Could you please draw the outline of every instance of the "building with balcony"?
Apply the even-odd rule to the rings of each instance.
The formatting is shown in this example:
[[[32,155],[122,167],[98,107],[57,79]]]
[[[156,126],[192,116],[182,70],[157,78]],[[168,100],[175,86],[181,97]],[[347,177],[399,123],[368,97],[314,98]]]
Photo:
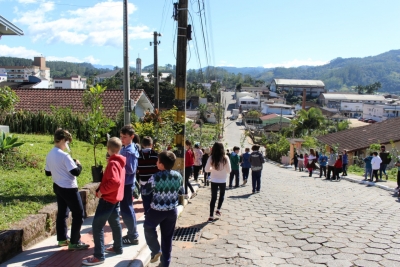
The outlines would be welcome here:
[[[33,60],[32,66],[0,66],[0,69],[5,69],[7,76],[7,80],[10,82],[29,82],[29,77],[34,76],[40,79],[50,81],[50,68],[46,68],[46,62],[44,57],[34,57],[34,62]]]
[[[362,116],[363,110],[363,103],[361,102],[341,102],[340,105],[340,112],[344,117],[353,118],[357,118],[361,116]]]

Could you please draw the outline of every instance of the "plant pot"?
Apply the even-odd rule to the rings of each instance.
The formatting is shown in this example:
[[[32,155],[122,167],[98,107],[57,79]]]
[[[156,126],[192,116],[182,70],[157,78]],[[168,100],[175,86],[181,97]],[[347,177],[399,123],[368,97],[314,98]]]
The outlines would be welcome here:
[[[103,169],[102,171],[103,166],[101,165],[97,166],[92,166],[92,169],[91,167],[93,181],[94,183],[101,182],[103,175]]]

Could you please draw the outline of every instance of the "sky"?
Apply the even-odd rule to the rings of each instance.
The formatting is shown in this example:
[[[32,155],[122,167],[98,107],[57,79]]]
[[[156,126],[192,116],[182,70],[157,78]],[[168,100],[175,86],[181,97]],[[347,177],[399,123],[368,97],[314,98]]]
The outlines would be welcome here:
[[[188,44],[188,68],[196,69],[207,66],[256,67],[293,67],[305,65],[323,65],[335,58],[364,57],[377,55],[395,49],[400,49],[400,1],[396,0],[249,0],[189,0],[189,24],[193,25],[192,39]],[[123,14],[122,1],[106,0],[0,0],[0,14],[24,31],[24,36],[3,36],[0,40],[0,55],[33,59],[33,57],[43,55],[49,61],[57,60],[73,62],[88,62],[94,64],[118,66],[123,67]],[[149,45],[153,40],[153,31],[163,34],[159,37],[158,56],[159,66],[176,64],[176,37],[177,22],[172,19],[173,0],[129,0],[129,55],[130,65],[134,67],[138,55],[142,60],[142,67],[153,63],[154,47]]]

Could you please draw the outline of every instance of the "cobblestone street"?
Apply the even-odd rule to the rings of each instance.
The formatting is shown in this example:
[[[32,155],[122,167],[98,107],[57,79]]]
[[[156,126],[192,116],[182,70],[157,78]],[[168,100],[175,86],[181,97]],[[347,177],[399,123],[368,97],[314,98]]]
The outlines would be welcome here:
[[[400,266],[400,223],[399,204],[389,191],[343,181],[339,182],[331,182],[314,177],[310,178],[307,174],[285,169],[266,163],[263,175],[261,193],[252,195],[250,185],[227,191],[221,217],[213,223],[206,223],[209,211],[210,191],[209,187],[199,189],[198,194],[186,207],[178,221],[177,227],[200,227],[202,236],[198,243],[174,242],[172,266],[176,267],[187,266],[261,266],[265,267],[272,266]]]

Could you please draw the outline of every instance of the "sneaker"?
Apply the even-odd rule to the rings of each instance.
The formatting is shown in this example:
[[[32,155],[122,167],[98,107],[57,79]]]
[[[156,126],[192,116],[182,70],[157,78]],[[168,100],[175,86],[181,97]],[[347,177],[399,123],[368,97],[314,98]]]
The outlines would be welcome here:
[[[194,192],[194,194],[193,192],[190,198],[191,199],[193,199],[196,195],[197,197],[197,193]]]
[[[128,235],[126,235],[122,237],[122,243],[125,245],[138,245],[139,243],[139,239],[133,239],[133,240],[128,237]]]
[[[70,240],[68,239],[63,241],[58,241],[58,246],[61,247],[68,246],[70,242]]]
[[[109,253],[118,254],[122,254],[122,250],[121,252],[117,252],[113,249],[115,248],[111,246],[111,247],[106,248],[105,251],[105,252]]]
[[[74,244],[70,243],[68,245],[68,250],[84,250],[89,248],[89,245],[85,244],[86,243],[79,242],[78,244]]]
[[[90,266],[99,265],[104,263],[104,260],[100,260],[95,257],[92,257],[88,258],[82,261],[82,265]]]
[[[386,180],[388,180],[388,175],[384,175],[386,176]]]
[[[242,185],[244,186],[247,182],[247,180],[244,180]]]
[[[162,254],[163,253],[159,252],[158,253],[151,257],[150,263],[152,263],[157,262]]]
[[[213,222],[214,220],[214,218],[213,217],[209,217],[207,222]]]
[[[217,209],[216,214],[217,216],[221,216],[221,212],[218,210]]]

